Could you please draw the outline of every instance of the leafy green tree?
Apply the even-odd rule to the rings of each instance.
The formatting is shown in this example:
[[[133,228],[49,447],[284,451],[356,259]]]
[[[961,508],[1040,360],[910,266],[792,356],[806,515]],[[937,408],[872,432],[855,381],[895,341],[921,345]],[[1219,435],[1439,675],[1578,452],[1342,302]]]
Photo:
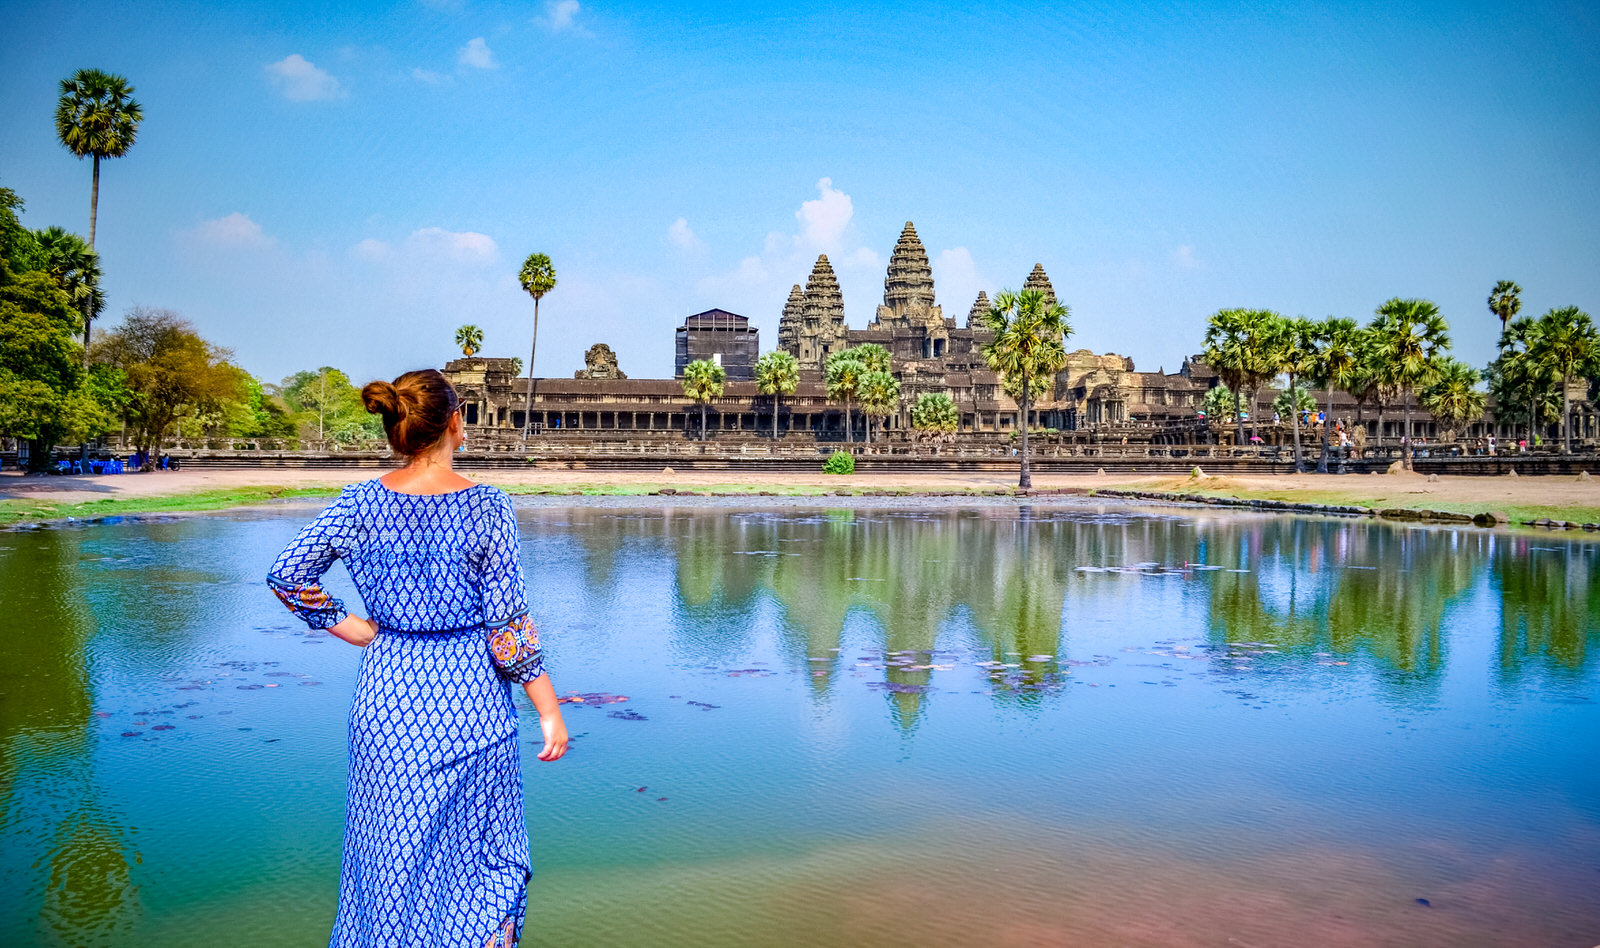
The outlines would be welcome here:
[[[878,432],[881,438],[882,420],[899,409],[900,382],[887,371],[869,368],[860,378],[859,387],[859,396],[862,409],[868,420],[867,441],[873,441],[872,419],[879,419]]]
[[[281,440],[294,439],[297,435],[297,427],[286,406],[257,379],[246,372],[242,380],[244,399],[239,405],[243,409],[230,419],[229,436]]]
[[[56,132],[61,143],[80,159],[93,157],[93,171],[88,246],[92,250],[95,245],[101,158],[122,157],[133,146],[143,115],[141,106],[132,98],[133,88],[124,77],[93,69],[82,69],[60,83],[60,95],[55,115]]]
[[[525,417],[522,437],[525,442],[531,430],[533,395],[533,373],[535,366],[539,305],[543,296],[555,288],[557,284],[557,276],[550,257],[541,253],[533,253],[527,257],[518,275],[519,285],[533,298],[535,305],[532,343],[528,367],[528,384],[525,406]]]
[[[171,310],[136,307],[128,311],[122,324],[95,342],[93,358],[123,371],[130,396],[126,416],[135,444],[154,461],[159,457],[164,438],[181,416],[217,412],[221,403],[244,400],[239,370],[231,364],[231,352],[205,341],[188,322]]]
[[[914,429],[936,436],[953,434],[959,426],[959,412],[952,398],[946,392],[924,392],[918,398],[912,409],[911,422]]]
[[[1477,371],[1462,361],[1447,356],[1440,359],[1433,382],[1420,393],[1420,404],[1453,434],[1460,426],[1482,417],[1487,395],[1477,387],[1480,377]]]
[[[1314,325],[1313,334],[1314,357],[1307,378],[1327,393],[1327,401],[1322,429],[1322,448],[1317,473],[1327,473],[1330,444],[1330,432],[1334,419],[1333,394],[1338,390],[1349,392],[1355,397],[1354,387],[1359,383],[1361,365],[1362,331],[1354,319],[1330,317]]]
[[[324,366],[316,371],[302,371],[282,381],[282,392],[285,403],[298,417],[299,422],[308,428],[315,423],[315,441],[340,440],[354,440],[352,429],[358,429],[363,433],[358,437],[382,437],[381,420],[366,412],[359,390],[344,372],[331,366]],[[333,436],[342,431],[346,433],[343,439]]]
[[[1405,467],[1411,470],[1413,453],[1412,412],[1412,395],[1434,382],[1441,359],[1450,348],[1448,325],[1435,304],[1427,300],[1394,298],[1379,306],[1374,323],[1376,366],[1382,383],[1389,383],[1403,401],[1405,446],[1403,454]]]
[[[476,325],[468,324],[458,328],[455,335],[455,343],[462,349],[464,357],[470,358],[481,349],[484,336],[483,331]]]
[[[1021,415],[1019,488],[1031,488],[1031,470],[1029,454],[1030,411],[1036,395],[1046,393],[1049,379],[1066,364],[1065,338],[1072,333],[1068,310],[1064,305],[1047,301],[1042,291],[1026,289],[1018,293],[1007,290],[997,295],[995,303],[984,317],[985,327],[994,335],[982,348],[988,366],[1010,384],[1019,387],[1016,396]]]
[[[685,395],[700,404],[701,412],[701,439],[706,440],[708,436],[708,405],[710,400],[723,394],[726,375],[723,367],[709,360],[701,359],[690,362],[685,366],[682,386]]]
[[[47,272],[68,295],[74,306],[83,316],[83,351],[86,365],[91,332],[91,322],[100,315],[104,308],[104,297],[100,288],[101,272],[97,253],[81,238],[57,226],[52,226],[35,233],[40,267]]]
[[[1553,376],[1559,380],[1561,392],[1562,453],[1571,453],[1571,421],[1570,386],[1576,379],[1600,373],[1600,336],[1590,316],[1575,306],[1549,310],[1539,321],[1538,359],[1549,367]]]
[[[847,442],[853,441],[853,427],[852,402],[858,395],[862,376],[869,371],[854,350],[846,349],[833,354],[827,360],[824,377],[827,399],[843,402],[845,409],[845,430]]]
[[[512,357],[510,360],[512,372],[513,376],[520,376],[522,372],[523,366],[522,360],[518,357]]]
[[[82,395],[84,374],[75,335],[76,315],[66,294],[42,270],[16,275],[7,267],[0,271],[0,434],[30,441],[30,464],[40,470],[47,464],[54,445],[71,436],[79,426],[79,417],[88,406]]]
[[[1501,280],[1496,283],[1487,299],[1488,309],[1499,319],[1501,326],[1501,349],[1504,350],[1506,343],[1505,337],[1509,324],[1519,313],[1521,304],[1520,299],[1521,287],[1513,281]]]
[[[798,360],[788,352],[777,350],[761,356],[755,365],[754,374],[759,393],[773,398],[773,438],[778,439],[778,422],[781,398],[786,395],[792,395],[797,389],[799,378]]]

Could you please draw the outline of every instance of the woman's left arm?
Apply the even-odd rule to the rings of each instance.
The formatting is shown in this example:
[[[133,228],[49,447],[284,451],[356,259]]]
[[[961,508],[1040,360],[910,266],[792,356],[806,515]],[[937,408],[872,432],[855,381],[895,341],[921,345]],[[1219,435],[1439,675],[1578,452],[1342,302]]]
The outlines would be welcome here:
[[[303,529],[280,554],[270,569],[267,580],[273,592],[290,611],[312,628],[326,630],[342,640],[360,646],[368,644],[375,636],[376,626],[367,619],[350,614],[341,600],[328,594],[321,584],[321,578],[336,559],[348,551],[353,533],[352,501],[348,490]]]

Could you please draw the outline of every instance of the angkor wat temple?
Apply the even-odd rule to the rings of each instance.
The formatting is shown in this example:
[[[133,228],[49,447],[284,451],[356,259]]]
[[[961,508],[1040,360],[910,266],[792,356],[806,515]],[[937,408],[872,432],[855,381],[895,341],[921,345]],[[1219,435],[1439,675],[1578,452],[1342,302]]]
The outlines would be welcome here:
[[[987,290],[976,295],[961,325],[938,305],[929,257],[911,222],[906,222],[888,264],[882,302],[865,328],[850,328],[839,283],[826,255],[819,256],[803,288],[795,284],[780,315],[777,346],[798,358],[802,373],[797,393],[781,398],[778,428],[787,434],[833,441],[844,438],[844,406],[827,400],[821,370],[829,354],[864,343],[877,343],[891,352],[893,373],[901,383],[901,410],[882,425],[892,439],[910,427],[910,408],[923,392],[947,392],[959,408],[961,433],[1009,434],[1020,425],[1019,410],[981,354],[989,335],[981,317],[991,307]],[[1072,351],[1050,390],[1041,394],[1030,413],[1029,424],[1079,437],[1117,437],[1137,441],[1184,443],[1208,439],[1213,432],[1197,414],[1217,375],[1193,356],[1175,373],[1137,371],[1128,356]],[[684,396],[679,379],[628,379],[606,345],[596,345],[588,353],[588,365],[571,379],[533,378],[531,430],[538,432],[628,433],[628,437],[679,437],[698,428],[699,405]],[[725,363],[731,371],[723,395],[709,404],[711,430],[771,433],[773,398],[759,394],[747,371],[759,341],[744,317],[715,309],[686,318],[673,343],[679,372],[687,353]],[[530,379],[513,376],[513,360],[477,357],[452,360],[444,369],[462,395],[471,436],[484,444],[516,442],[521,436]],[[1057,294],[1042,265],[1036,264],[1022,283],[1022,289],[1038,289],[1053,303]],[[1337,416],[1354,417],[1357,406],[1342,394],[1334,401]],[[1275,391],[1263,388],[1256,410],[1269,418]],[[1399,412],[1395,410],[1383,436],[1398,436]],[[1422,414],[1418,434],[1434,437],[1433,424]],[[865,424],[857,411],[854,424],[858,440]]]

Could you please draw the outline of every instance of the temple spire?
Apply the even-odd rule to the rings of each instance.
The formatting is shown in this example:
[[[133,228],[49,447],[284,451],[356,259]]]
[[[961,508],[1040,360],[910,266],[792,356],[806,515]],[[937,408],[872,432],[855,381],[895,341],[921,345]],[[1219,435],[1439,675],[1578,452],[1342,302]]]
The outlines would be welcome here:
[[[967,315],[966,328],[984,328],[984,318],[992,307],[985,291],[980,291]]]
[[[1043,291],[1047,307],[1056,305],[1058,301],[1050,280],[1043,269],[1042,264],[1036,263],[1033,269],[1027,278],[1022,288],[1024,290],[1038,290]]]

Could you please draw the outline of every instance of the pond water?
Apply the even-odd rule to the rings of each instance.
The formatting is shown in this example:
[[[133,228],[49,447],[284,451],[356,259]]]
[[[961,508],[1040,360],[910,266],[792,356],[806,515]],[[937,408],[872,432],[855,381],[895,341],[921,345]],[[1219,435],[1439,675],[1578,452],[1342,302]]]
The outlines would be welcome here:
[[[852,502],[850,510],[776,501],[769,507],[603,501],[519,506],[531,599],[558,690],[627,697],[565,706],[574,750],[556,765],[533,761],[537,720],[519,694],[533,856],[527,945],[1592,945],[1600,940],[1600,548],[1592,539],[1153,507]],[[324,942],[334,913],[343,804],[345,714],[361,652],[292,621],[261,582],[267,564],[316,508],[290,507],[0,534],[0,886],[0,944],[304,946]],[[339,566],[329,585],[355,600]]]

